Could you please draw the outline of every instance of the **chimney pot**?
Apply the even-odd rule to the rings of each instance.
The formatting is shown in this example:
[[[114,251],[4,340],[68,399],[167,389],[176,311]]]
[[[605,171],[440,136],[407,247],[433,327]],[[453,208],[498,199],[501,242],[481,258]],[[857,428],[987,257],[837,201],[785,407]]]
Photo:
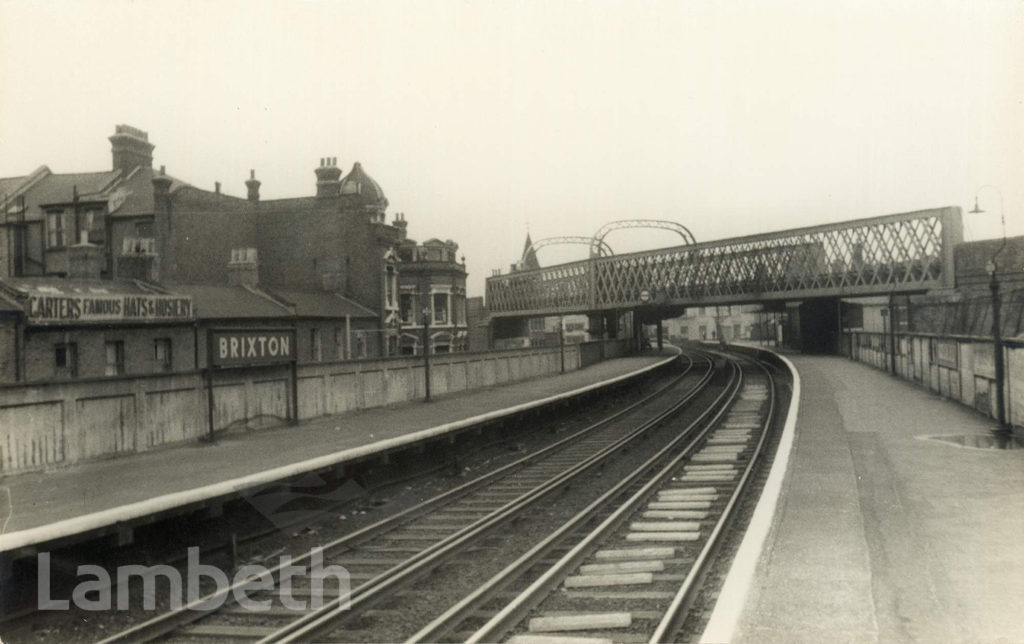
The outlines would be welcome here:
[[[221,184],[218,180],[218,182],[215,182],[215,192],[216,194],[220,194],[221,190]]]

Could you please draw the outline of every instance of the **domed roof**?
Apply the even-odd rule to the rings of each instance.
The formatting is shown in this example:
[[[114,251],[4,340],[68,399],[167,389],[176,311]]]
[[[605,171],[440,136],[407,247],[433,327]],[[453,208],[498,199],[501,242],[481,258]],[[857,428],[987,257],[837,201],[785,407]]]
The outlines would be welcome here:
[[[380,185],[365,172],[360,163],[356,162],[349,174],[342,179],[340,186],[341,195],[358,195],[364,203],[379,205],[386,207],[388,202]]]

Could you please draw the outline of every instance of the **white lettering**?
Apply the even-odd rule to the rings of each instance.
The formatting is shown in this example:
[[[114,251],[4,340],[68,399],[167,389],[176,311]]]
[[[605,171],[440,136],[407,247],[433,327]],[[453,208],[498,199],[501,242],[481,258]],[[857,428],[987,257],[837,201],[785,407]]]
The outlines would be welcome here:
[[[46,552],[38,554],[37,569],[37,605],[40,610],[67,610],[69,607],[69,600],[59,600],[51,599],[50,594],[50,553]]]
[[[282,336],[280,339],[281,351],[281,355],[290,355],[290,337],[286,336]]]
[[[218,591],[228,587],[228,576],[221,570],[211,565],[204,565],[199,562],[199,547],[189,547],[187,551],[187,599],[190,605],[199,599],[200,578],[205,577],[214,580]],[[216,592],[205,597],[201,603],[193,607],[193,610],[213,610],[219,608],[227,598],[227,593]]]
[[[218,342],[219,346],[219,356],[222,360],[228,357],[228,339],[225,337],[220,337]]]
[[[135,575],[143,580],[143,609],[151,611],[156,609],[156,578],[161,575],[167,578],[169,586],[169,592],[170,608],[175,609],[180,608],[182,604],[182,580],[179,572],[173,567],[166,565],[143,566],[139,565],[125,565],[117,568],[117,610],[126,611],[130,609],[130,578]]]
[[[278,355],[279,347],[278,339],[275,337],[271,337],[268,342],[268,347],[269,355],[274,356]]]
[[[338,581],[338,592],[337,596],[342,603],[337,610],[347,610],[350,606],[350,574],[343,566],[333,565],[323,569],[323,548],[314,548],[311,553],[310,575],[311,581],[311,593],[312,597],[310,607],[315,610],[323,607],[323,594],[324,578],[334,576]]]
[[[271,574],[264,566],[256,565],[247,565],[242,567],[236,572],[234,580],[236,584],[246,583],[235,587],[233,593],[235,599],[239,606],[247,611],[262,612],[270,610],[273,600],[254,601],[248,597],[248,592],[255,590],[264,590],[268,591],[273,589],[273,579]],[[246,581],[247,577],[253,577],[253,579]]]
[[[240,342],[237,337],[230,337],[230,357],[235,358],[239,357],[238,352]]]
[[[77,568],[77,575],[80,577],[86,574],[94,575],[95,579],[91,581],[83,581],[74,588],[72,595],[72,600],[77,607],[86,611],[108,611],[111,607],[111,581],[109,575],[104,568],[94,565],[82,565]],[[88,599],[87,593],[97,592],[97,599]]]
[[[297,600],[292,597],[291,588],[291,578],[293,575],[302,576],[305,572],[305,567],[299,566],[291,565],[292,558],[288,555],[281,555],[281,566],[279,570],[279,574],[280,600],[283,606],[291,610],[306,610],[306,602]]]
[[[248,350],[247,357],[257,357],[256,348],[256,336],[251,336],[247,338]]]

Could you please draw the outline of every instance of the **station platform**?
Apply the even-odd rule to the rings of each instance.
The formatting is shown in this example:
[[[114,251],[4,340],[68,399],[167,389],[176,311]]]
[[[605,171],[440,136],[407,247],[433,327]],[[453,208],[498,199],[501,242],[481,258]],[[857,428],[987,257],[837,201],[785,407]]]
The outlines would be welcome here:
[[[798,371],[800,395],[791,449],[775,507],[759,519],[757,511],[723,588],[701,642],[787,643],[1024,642],[1024,618],[1018,608],[1024,593],[1024,449],[987,448],[994,422],[971,410],[873,368],[837,357],[787,355]],[[758,544],[754,523],[762,520],[765,537]]]
[[[0,553],[14,552],[42,544],[62,541],[177,508],[194,505],[293,476],[406,447],[561,398],[567,398],[655,368],[675,358],[677,350],[668,348],[635,356],[607,360],[576,371],[440,396],[428,404],[420,401],[311,420],[297,425],[226,435],[212,444],[196,442],[105,460],[89,462],[53,471],[9,475],[0,479]]]

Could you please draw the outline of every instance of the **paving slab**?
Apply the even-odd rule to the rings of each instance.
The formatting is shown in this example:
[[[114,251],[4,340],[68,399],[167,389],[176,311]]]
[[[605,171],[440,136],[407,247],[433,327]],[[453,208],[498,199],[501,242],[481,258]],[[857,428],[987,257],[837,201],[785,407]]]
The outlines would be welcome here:
[[[1024,598],[1024,450],[967,449],[925,438],[929,435],[989,435],[993,421],[965,407],[875,369],[839,357],[790,356],[801,376],[802,390],[793,451],[775,515],[746,597],[723,597],[718,605],[739,615],[730,641],[755,643],[1024,642],[1024,620],[1015,608]]]

